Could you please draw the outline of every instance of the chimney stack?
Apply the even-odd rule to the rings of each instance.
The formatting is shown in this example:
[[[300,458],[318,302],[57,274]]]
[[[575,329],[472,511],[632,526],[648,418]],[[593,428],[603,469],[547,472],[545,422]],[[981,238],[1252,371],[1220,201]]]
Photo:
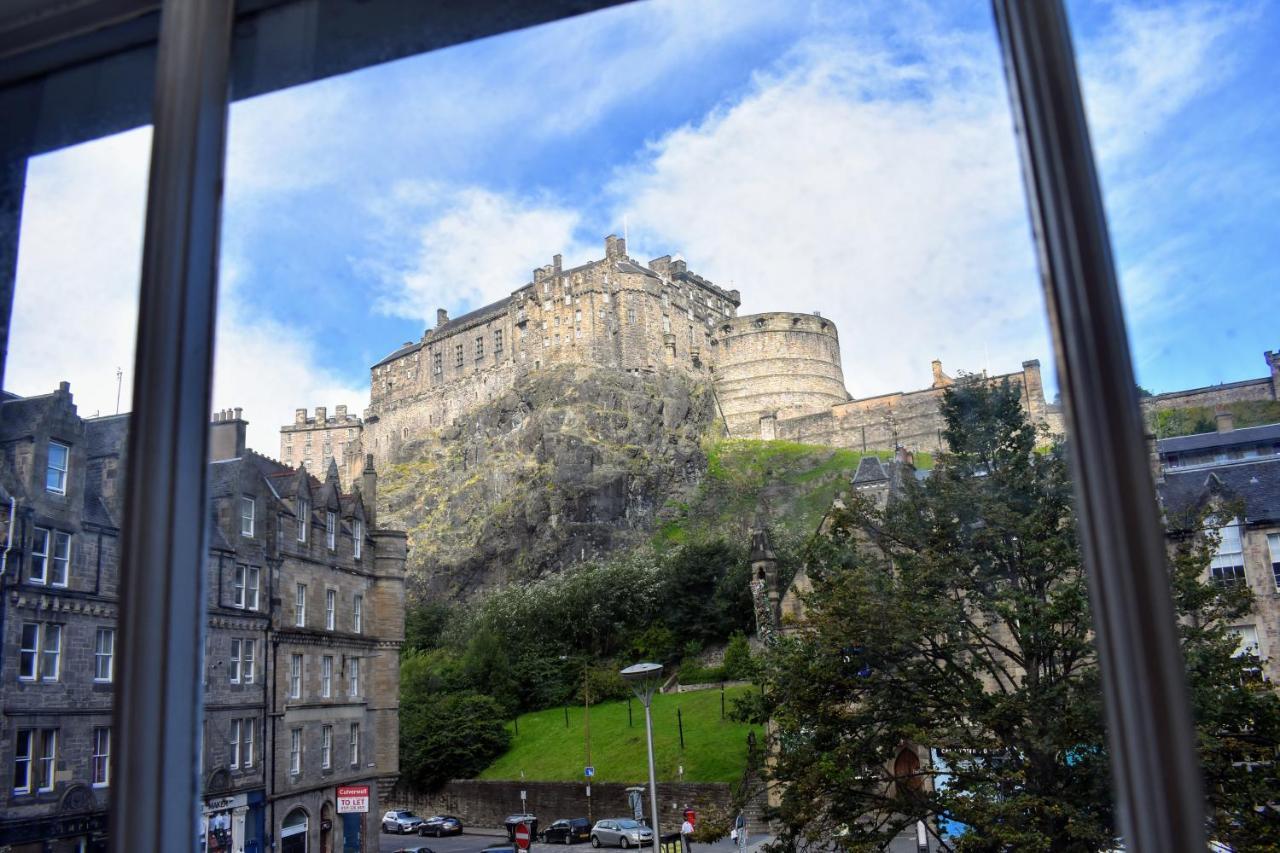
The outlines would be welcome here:
[[[364,505],[366,519],[369,529],[372,530],[376,528],[377,475],[374,466],[374,459],[372,454],[366,454],[363,470],[361,476],[361,494]]]
[[[554,271],[558,273],[562,270],[562,254],[555,254],[553,257],[553,264],[552,264]]]
[[[1217,433],[1227,433],[1233,431],[1234,427],[1234,420],[1232,412],[1228,410],[1222,409],[1217,412],[1215,417]]]
[[[447,310],[443,308],[438,308],[436,316],[436,328],[439,328],[444,325],[449,321],[449,318]]]
[[[220,461],[241,458],[245,454],[247,422],[241,418],[242,408],[223,410],[214,414],[210,425],[209,446],[209,461]]]
[[[335,407],[335,417],[341,421],[345,421],[347,417],[347,406],[344,404],[340,404]]]
[[[614,235],[608,235],[605,240],[605,247],[606,259],[616,259],[626,257],[626,241]]]
[[[303,408],[297,408],[295,411],[295,425],[305,425],[307,418],[307,409]]]
[[[319,406],[315,408],[315,421],[317,425],[324,425],[327,421],[327,407]]]

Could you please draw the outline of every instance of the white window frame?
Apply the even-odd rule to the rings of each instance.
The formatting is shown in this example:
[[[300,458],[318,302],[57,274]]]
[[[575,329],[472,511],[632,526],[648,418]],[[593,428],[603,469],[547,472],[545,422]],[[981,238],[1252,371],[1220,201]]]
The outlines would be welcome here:
[[[1209,569],[1209,576],[1212,581],[1223,586],[1248,586],[1247,574],[1244,569],[1243,546],[1244,532],[1238,519],[1233,518],[1215,527],[1220,540],[1214,550]]]
[[[71,534],[53,529],[52,533],[53,543],[53,552],[49,562],[50,568],[49,582],[51,586],[64,588],[68,586],[71,554]]]
[[[33,622],[22,622],[20,633],[19,680],[34,682],[39,680],[41,656],[40,652],[41,624]]]
[[[115,628],[99,627],[96,632],[94,656],[94,682],[99,683],[111,683],[113,679]]]
[[[54,494],[65,495],[67,490],[67,482],[69,467],[70,446],[50,439],[48,446],[46,470],[46,491]],[[62,466],[55,464],[54,448],[59,448],[62,452]],[[49,480],[52,474],[54,483]]]
[[[358,767],[360,760],[360,724],[357,722],[352,722],[349,729],[350,747],[350,763],[352,767]]]
[[[353,656],[347,660],[348,668],[348,693],[351,698],[357,698],[360,694],[360,658]]]
[[[298,501],[298,521],[297,540],[300,544],[308,542],[308,529],[310,525],[310,500],[304,497],[300,497]]]
[[[255,525],[256,503],[254,497],[241,495],[241,528],[240,532],[242,537],[251,538],[255,535]]]
[[[362,556],[362,548],[364,532],[364,528],[362,520],[358,519],[353,519],[353,558],[359,560]]]
[[[294,727],[291,731],[289,762],[289,771],[291,775],[299,775],[301,771],[302,735],[303,729]]]
[[[336,520],[337,517],[335,511],[329,510],[326,513],[326,542],[328,549],[332,551],[336,549],[336,531],[337,527]]]
[[[40,527],[34,527],[32,539],[30,567],[28,577],[30,583],[43,585],[48,582],[49,564],[49,546],[51,538],[51,530]],[[40,567],[37,575],[37,565]]]
[[[42,633],[42,646],[40,654],[40,681],[58,681],[60,676],[62,628],[59,624],[44,623]],[[48,666],[52,655],[52,675],[49,674],[50,666]]]
[[[353,633],[359,634],[363,633],[363,614],[364,596],[358,593],[353,596],[353,603],[352,626]]]
[[[290,659],[289,682],[289,698],[294,699],[300,699],[302,695],[302,690],[303,670],[304,666],[302,654],[294,653]]]
[[[321,698],[332,698],[334,656],[325,654],[322,658],[321,677]]]
[[[232,769],[238,769],[240,764],[240,754],[241,720],[238,718],[230,720],[228,744],[229,742],[229,767]]]
[[[336,610],[337,590],[330,588],[326,590],[326,611],[325,622],[327,630],[332,631],[336,629]]]
[[[245,718],[243,721],[242,732],[242,768],[246,770],[250,769],[254,766],[255,756],[254,751],[256,722],[256,718]]]
[[[1276,591],[1280,593],[1280,532],[1267,534],[1267,540],[1270,560]]]
[[[107,788],[110,783],[110,761],[111,727],[94,727],[92,737],[91,774],[92,788]]]
[[[228,661],[228,670],[230,683],[235,684],[239,684],[241,679],[241,654],[242,640],[239,638],[232,638],[230,642],[230,653]]]
[[[37,729],[17,729],[14,746],[14,772],[13,776],[14,784],[12,790],[15,795],[28,794],[32,792],[32,778],[34,765],[35,737]],[[19,768],[22,768],[23,783],[18,785]]]
[[[36,759],[39,764],[36,764],[37,776],[35,790],[39,792],[50,792],[54,790],[56,782],[55,777],[58,740],[58,729],[40,729],[40,736],[39,740],[40,752]]]
[[[295,627],[306,627],[306,601],[307,585],[299,582],[295,584],[294,623]]]
[[[333,726],[327,724],[322,726],[321,757],[321,765],[322,769],[332,769],[333,738]]]
[[[255,653],[256,640],[247,638],[242,640],[242,683],[248,685],[253,684],[256,676]]]

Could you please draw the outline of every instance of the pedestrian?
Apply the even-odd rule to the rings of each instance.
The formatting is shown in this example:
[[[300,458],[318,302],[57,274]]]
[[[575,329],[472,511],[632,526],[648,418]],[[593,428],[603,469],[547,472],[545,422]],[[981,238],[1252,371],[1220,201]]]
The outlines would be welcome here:
[[[684,853],[691,853],[691,844],[694,828],[692,823],[686,815],[681,827],[681,838]]]

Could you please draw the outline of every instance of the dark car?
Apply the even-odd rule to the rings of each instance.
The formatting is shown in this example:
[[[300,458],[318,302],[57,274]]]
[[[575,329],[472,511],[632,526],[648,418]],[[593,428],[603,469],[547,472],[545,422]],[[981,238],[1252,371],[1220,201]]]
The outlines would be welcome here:
[[[463,834],[463,826],[460,819],[454,816],[446,815],[437,815],[426,819],[418,827],[418,835],[423,836],[431,836],[440,837],[446,835]]]
[[[400,848],[396,853],[435,853],[429,847],[423,846],[416,846],[414,847],[410,847]]]
[[[508,816],[504,822],[508,838],[511,842],[515,840],[515,829],[518,824],[523,823],[528,827],[531,839],[536,838],[538,834],[538,820],[535,815],[526,813],[522,814],[517,813]]]
[[[495,845],[484,848],[480,853],[522,853],[515,846],[509,845]]]
[[[569,844],[580,841],[589,841],[591,832],[591,822],[586,818],[574,818],[572,819],[561,819],[554,822],[543,831],[541,836],[544,843],[558,843]]]

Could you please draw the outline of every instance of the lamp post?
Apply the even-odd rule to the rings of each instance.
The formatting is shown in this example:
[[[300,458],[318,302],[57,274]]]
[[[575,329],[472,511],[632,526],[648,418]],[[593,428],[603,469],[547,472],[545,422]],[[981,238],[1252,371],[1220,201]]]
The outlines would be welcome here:
[[[646,737],[648,760],[653,846],[655,852],[661,846],[658,819],[658,808],[651,714],[651,701],[655,690],[659,684],[663,669],[662,664],[650,663],[639,663],[621,670],[621,676],[629,682],[635,695],[642,703],[645,709]]]

